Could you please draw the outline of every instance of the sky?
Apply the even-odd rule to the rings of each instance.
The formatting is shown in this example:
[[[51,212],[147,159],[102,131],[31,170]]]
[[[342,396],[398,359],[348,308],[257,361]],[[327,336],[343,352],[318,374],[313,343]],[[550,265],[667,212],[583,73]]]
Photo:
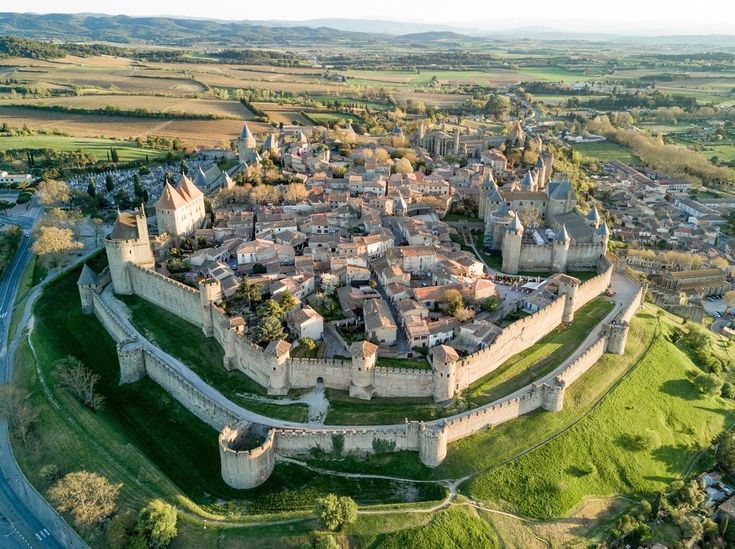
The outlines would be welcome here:
[[[575,31],[639,34],[697,34],[720,33],[735,34],[735,0],[620,0],[523,0],[516,2],[504,0],[371,0],[367,3],[344,0],[279,0],[272,2],[253,0],[127,0],[123,2],[116,0],[0,0],[0,12],[69,13],[103,13],[108,14],[176,16],[230,20],[303,20],[323,18],[375,19],[452,25],[489,30],[529,26],[540,26]]]

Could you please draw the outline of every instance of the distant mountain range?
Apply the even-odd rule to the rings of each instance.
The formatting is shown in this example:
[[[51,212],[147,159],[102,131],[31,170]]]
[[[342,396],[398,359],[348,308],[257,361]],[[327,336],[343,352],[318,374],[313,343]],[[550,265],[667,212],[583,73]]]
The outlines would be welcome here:
[[[486,40],[585,41],[661,45],[676,45],[689,44],[706,48],[735,49],[735,35],[649,36],[627,36],[611,34],[569,32],[552,28],[530,27],[492,31],[443,25],[375,20],[335,19],[317,19],[306,21],[230,21],[176,17],[132,17],[119,15],[0,13],[0,35],[47,40],[112,42],[126,44],[144,43],[189,47],[202,45],[236,47],[240,46],[281,47],[307,46],[311,48],[340,45],[361,46],[384,43],[387,39],[395,43],[415,44],[442,43],[451,46],[460,46],[464,43]]]

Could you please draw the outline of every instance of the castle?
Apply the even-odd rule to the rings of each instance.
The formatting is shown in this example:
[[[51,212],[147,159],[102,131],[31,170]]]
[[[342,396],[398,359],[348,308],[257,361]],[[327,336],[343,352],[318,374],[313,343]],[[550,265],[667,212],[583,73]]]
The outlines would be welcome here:
[[[164,186],[163,192],[155,204],[156,217],[159,234],[166,233],[173,236],[185,236],[192,233],[201,226],[206,216],[204,194],[186,175],[182,175],[175,188],[167,181]]]
[[[484,182],[480,196],[479,210],[485,224],[484,248],[502,253],[502,271],[509,274],[516,274],[520,271],[559,272],[594,269],[607,249],[609,230],[595,207],[585,216],[577,209],[577,198],[568,178],[549,179],[549,167],[540,155],[534,170],[528,171],[520,182],[511,186],[509,190],[499,189],[491,176]]]

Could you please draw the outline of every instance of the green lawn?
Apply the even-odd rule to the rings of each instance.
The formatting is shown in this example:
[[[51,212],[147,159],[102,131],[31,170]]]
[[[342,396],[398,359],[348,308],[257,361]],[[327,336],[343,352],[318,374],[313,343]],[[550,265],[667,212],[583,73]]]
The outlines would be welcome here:
[[[330,404],[325,423],[335,425],[382,424],[388,424],[401,423],[407,418],[411,420],[430,420],[457,412],[455,408],[445,409],[437,405],[432,398],[374,398],[368,401],[352,398],[344,391],[328,389],[327,394]]]
[[[118,386],[119,370],[114,342],[95,317],[81,315],[76,284],[80,268],[49,284],[34,308],[36,319],[32,341],[39,360],[38,368],[27,344],[21,347],[16,364],[16,382],[29,389],[34,406],[40,417],[34,445],[27,450],[19,441],[14,446],[23,469],[42,493],[49,485],[39,475],[40,467],[51,462],[65,472],[84,468],[102,473],[115,482],[124,483],[121,505],[137,510],[151,497],[162,497],[190,511],[193,521],[205,516],[215,518],[224,515],[242,520],[246,515],[311,509],[315,498],[328,492],[350,495],[362,504],[406,501],[407,493],[418,501],[441,499],[444,490],[436,485],[398,485],[392,481],[377,479],[348,479],[317,474],[295,465],[279,464],[267,482],[258,488],[246,491],[231,490],[221,479],[216,432],[185,409],[153,381],[146,378],[132,385]],[[76,356],[100,376],[99,391],[107,399],[104,409],[96,414],[81,406],[56,384],[52,373],[54,361],[70,354]],[[97,531],[84,533],[96,548],[106,546]],[[104,256],[97,256],[89,262],[99,271],[105,263]],[[43,393],[46,386],[51,396]]]
[[[384,367],[395,368],[422,369],[431,369],[430,363],[424,358],[413,358],[415,359],[401,358],[379,357],[378,356],[376,365]]]
[[[81,149],[85,152],[93,155],[99,160],[106,160],[111,147],[117,150],[120,161],[144,160],[148,156],[151,160],[164,157],[166,153],[162,151],[137,147],[135,143],[121,140],[59,136],[51,135],[32,135],[30,136],[0,136],[0,151],[15,149],[50,149],[69,152]]]
[[[376,534],[380,531],[377,521],[386,521],[385,517],[368,518],[362,519],[347,532],[350,538],[355,539],[359,547],[367,549],[466,549],[475,548],[492,549],[504,546],[486,521],[482,519],[474,509],[457,506],[453,506],[424,519],[425,523],[393,532]]]
[[[248,398],[248,395],[264,396],[267,392],[264,388],[241,372],[236,370],[229,371],[224,368],[223,361],[224,353],[220,344],[213,338],[207,338],[198,327],[137,296],[119,296],[132,312],[132,321],[136,328],[157,345],[183,362],[205,381],[234,402],[255,412],[281,419],[302,422],[308,419],[308,406],[304,404],[281,405],[264,402],[258,399]]]
[[[716,397],[700,395],[687,377],[687,372],[698,370],[690,358],[667,338],[673,326],[663,322],[662,328],[638,367],[597,408],[564,434],[521,458],[487,471],[472,480],[463,490],[474,497],[502,504],[525,515],[540,518],[564,516],[585,497],[624,494],[632,496],[649,495],[656,491],[666,489],[672,481],[681,478],[699,451],[710,444],[714,436],[730,425],[735,418],[733,402]]]
[[[515,355],[506,361],[494,371],[469,387],[464,394],[473,407],[491,402],[511,393],[545,376],[570,356],[599,322],[612,310],[613,304],[608,298],[598,297],[589,302],[575,313],[574,321],[571,325],[561,326],[524,351]]]
[[[628,164],[635,164],[640,163],[640,159],[627,148],[610,141],[596,143],[590,143],[574,144],[573,148],[581,153],[585,156],[595,158],[601,162],[605,162],[615,160]]]

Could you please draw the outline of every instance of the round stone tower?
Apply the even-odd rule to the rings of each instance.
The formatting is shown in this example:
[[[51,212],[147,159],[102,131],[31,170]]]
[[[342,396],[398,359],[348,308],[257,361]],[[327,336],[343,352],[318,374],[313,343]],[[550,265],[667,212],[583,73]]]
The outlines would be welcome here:
[[[267,480],[274,468],[275,462],[275,431],[262,426],[243,421],[231,427],[225,426],[219,436],[219,446],[221,462],[221,474],[225,483],[236,489],[249,489],[258,486]]]
[[[564,224],[555,236],[552,242],[552,272],[565,272],[567,269],[568,256],[571,242],[571,239]]]
[[[440,402],[449,400],[453,398],[455,393],[457,381],[456,376],[457,372],[457,364],[459,357],[456,351],[451,347],[444,345],[438,345],[432,349],[433,382],[434,386],[433,397],[436,402]]]
[[[142,207],[132,212],[119,212],[113,232],[107,237],[105,245],[114,292],[118,294],[129,295],[135,293],[132,284],[128,271],[128,265],[133,264],[149,268],[153,267],[155,263],[149,240],[146,215]]]
[[[562,380],[556,379],[553,383],[549,384],[545,383],[541,386],[542,408],[548,411],[557,412],[563,410],[565,384]]]
[[[519,270],[521,248],[524,229],[517,214],[513,218],[507,226],[503,239],[502,252],[502,272],[510,274],[517,274]]]
[[[626,345],[629,328],[628,322],[624,321],[614,321],[609,325],[608,332],[608,339],[606,349],[608,353],[620,355],[624,354]]]
[[[270,366],[268,373],[269,377],[269,385],[266,392],[270,395],[283,395],[287,394],[290,388],[288,365],[290,354],[291,344],[284,340],[279,339],[271,342],[265,349],[265,354],[269,360]]]
[[[513,215],[508,208],[506,203],[502,202],[499,208],[489,213],[486,217],[486,221],[484,237],[484,246],[491,250],[501,250],[504,236],[507,227],[513,219]]]
[[[349,393],[351,397],[367,400],[371,399],[374,391],[374,370],[377,359],[378,346],[368,341],[359,341],[351,344],[349,349],[352,358],[351,369],[351,382]]]
[[[438,466],[446,457],[447,453],[448,437],[445,423],[442,422],[439,426],[429,427],[421,423],[418,434],[419,450],[419,457],[423,464],[432,468]]]

